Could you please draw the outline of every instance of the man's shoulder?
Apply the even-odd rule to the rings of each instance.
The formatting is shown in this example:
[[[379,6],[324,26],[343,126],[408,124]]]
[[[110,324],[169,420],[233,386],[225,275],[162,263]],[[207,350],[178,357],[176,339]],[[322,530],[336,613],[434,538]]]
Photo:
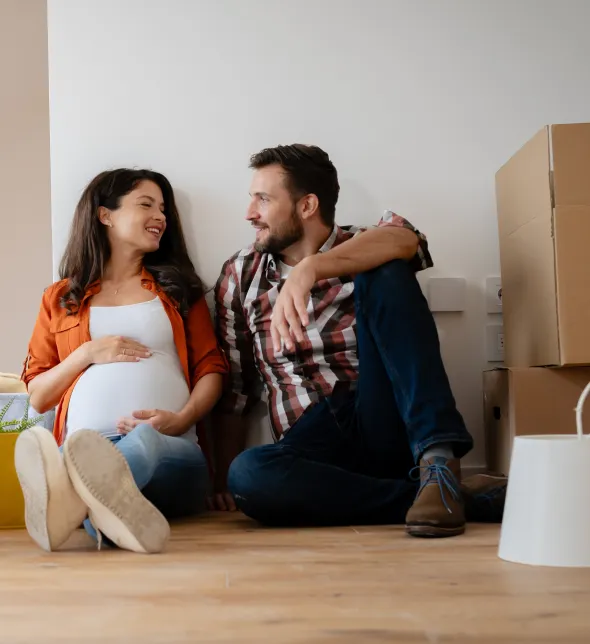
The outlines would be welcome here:
[[[234,265],[238,263],[242,262],[253,256],[262,255],[255,248],[253,244],[239,250],[227,259],[224,265]]]
[[[333,245],[337,245],[354,237],[359,234],[367,230],[370,226],[352,225],[339,225],[338,228],[336,238]]]
[[[353,235],[359,232],[361,232],[366,230],[370,227],[366,225],[352,225],[340,225],[339,227],[340,231],[344,234]]]
[[[242,275],[246,272],[258,267],[266,254],[260,252],[255,249],[254,245],[251,245],[240,250],[235,253],[224,263],[223,272],[226,273],[231,272],[237,275]]]

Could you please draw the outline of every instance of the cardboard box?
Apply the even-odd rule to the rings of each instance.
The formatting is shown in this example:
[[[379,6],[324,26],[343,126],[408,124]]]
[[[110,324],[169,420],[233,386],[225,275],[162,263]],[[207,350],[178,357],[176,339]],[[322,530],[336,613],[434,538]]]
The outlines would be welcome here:
[[[576,430],[575,407],[584,388],[590,381],[590,367],[578,368],[547,368],[497,369],[484,372],[483,377],[484,401],[484,419],[487,465],[490,470],[508,474],[513,440],[515,436],[538,434],[575,434]],[[586,415],[585,433],[590,433],[590,407],[589,403]]]
[[[508,367],[590,365],[590,262],[587,257],[590,250],[590,124],[550,125],[539,132],[499,170],[496,176],[496,191],[500,248],[505,348],[505,363]]]

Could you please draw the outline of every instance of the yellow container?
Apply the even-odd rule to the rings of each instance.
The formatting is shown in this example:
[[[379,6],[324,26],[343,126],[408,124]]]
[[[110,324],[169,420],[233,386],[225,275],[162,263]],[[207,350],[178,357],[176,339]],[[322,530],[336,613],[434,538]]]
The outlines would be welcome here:
[[[13,529],[25,527],[24,514],[24,500],[22,492],[17,476],[14,463],[14,450],[16,441],[19,435],[18,433],[12,433],[0,432],[0,529]]]

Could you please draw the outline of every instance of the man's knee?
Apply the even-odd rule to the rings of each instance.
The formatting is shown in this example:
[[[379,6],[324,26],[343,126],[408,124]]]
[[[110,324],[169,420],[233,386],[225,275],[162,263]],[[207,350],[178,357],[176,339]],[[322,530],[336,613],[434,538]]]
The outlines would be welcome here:
[[[395,302],[396,307],[411,307],[417,304],[423,304],[425,300],[414,271],[406,260],[396,259],[369,271],[360,274],[355,277],[355,298],[357,309],[366,312],[387,302],[391,303]]]
[[[254,447],[243,452],[236,457],[230,466],[227,479],[228,489],[237,500],[244,498],[249,498],[256,494],[257,489],[259,486],[259,476],[258,476],[262,461],[260,447]]]
[[[355,288],[362,290],[366,290],[376,283],[380,285],[387,285],[390,287],[397,282],[410,280],[416,281],[415,273],[409,265],[407,261],[400,259],[395,259],[371,270],[358,274],[355,278]]]
[[[235,499],[237,507],[246,515],[264,523],[270,522],[277,509],[278,495],[278,475],[282,465],[278,454],[274,453],[274,446],[262,446],[249,449],[241,453],[232,463],[229,469],[227,482],[229,491]]]

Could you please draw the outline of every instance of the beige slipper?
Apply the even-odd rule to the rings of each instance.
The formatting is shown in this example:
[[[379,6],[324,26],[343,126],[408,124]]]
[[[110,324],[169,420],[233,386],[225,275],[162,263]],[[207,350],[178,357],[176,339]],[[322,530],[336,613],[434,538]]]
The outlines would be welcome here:
[[[168,522],[158,509],[145,498],[135,483],[127,461],[112,443],[96,431],[88,430],[78,430],[64,443],[64,452],[66,467],[75,490],[87,505],[94,526],[119,547],[139,553],[157,553],[163,550],[169,538],[170,530]]]
[[[15,374],[9,373],[0,373],[0,393],[26,393],[27,391],[26,385],[21,381],[19,376]]]
[[[49,552],[59,548],[83,522],[87,515],[87,507],[76,493],[69,478],[61,453],[51,432],[41,427],[33,427],[23,432],[18,436],[15,446],[15,467],[25,501],[25,522],[29,534],[38,545]]]

